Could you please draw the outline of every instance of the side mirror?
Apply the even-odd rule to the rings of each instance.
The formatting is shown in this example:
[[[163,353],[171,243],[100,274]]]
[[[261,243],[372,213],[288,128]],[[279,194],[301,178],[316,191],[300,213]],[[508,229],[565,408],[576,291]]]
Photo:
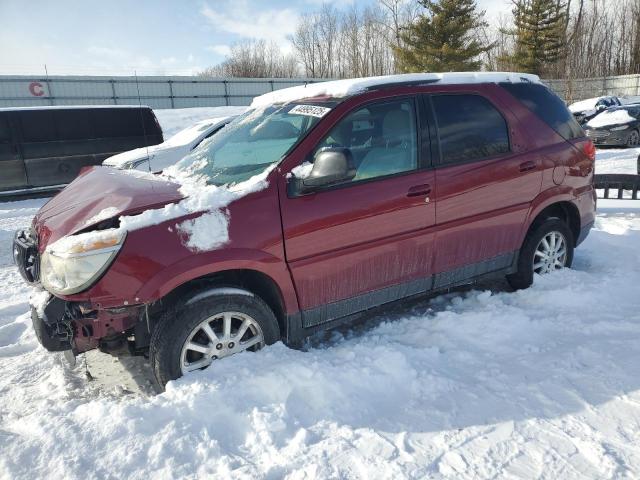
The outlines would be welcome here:
[[[596,111],[599,112],[606,110],[608,108],[605,105],[601,104],[600,104],[596,106]]]
[[[302,179],[301,183],[302,191],[305,192],[321,187],[332,185],[353,179],[356,173],[353,163],[351,151],[346,148],[329,147],[319,150],[314,157],[313,167],[308,176]]]

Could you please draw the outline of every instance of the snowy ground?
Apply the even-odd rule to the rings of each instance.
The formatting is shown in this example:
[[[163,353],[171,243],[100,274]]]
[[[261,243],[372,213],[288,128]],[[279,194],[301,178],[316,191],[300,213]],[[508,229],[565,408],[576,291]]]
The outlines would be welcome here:
[[[261,352],[230,357],[215,368],[170,384],[165,393],[155,396],[140,362],[103,363],[94,381],[86,380],[83,362],[70,370],[59,356],[47,353],[37,343],[26,312],[28,291],[12,264],[10,242],[15,229],[28,224],[44,199],[0,204],[0,378],[0,478],[171,478],[192,477],[275,478],[640,478],[640,202],[601,201],[596,228],[576,253],[575,268],[539,279],[531,290],[513,293],[499,283],[386,309],[359,326],[311,339],[305,351],[295,351],[278,344]],[[597,171],[620,167],[633,152],[611,156],[599,151]],[[139,384],[135,393],[127,394],[126,382]],[[120,371],[130,378],[118,381]]]

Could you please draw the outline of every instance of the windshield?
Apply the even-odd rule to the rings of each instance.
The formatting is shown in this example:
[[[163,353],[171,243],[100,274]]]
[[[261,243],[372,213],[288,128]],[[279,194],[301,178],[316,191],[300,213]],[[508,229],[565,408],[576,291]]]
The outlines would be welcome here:
[[[322,105],[302,105],[298,104],[274,105],[248,111],[237,118],[217,134],[204,142],[189,155],[182,159],[175,167],[180,174],[203,177],[208,184],[219,185],[240,183],[262,172],[280,160],[333,106],[323,101]]]

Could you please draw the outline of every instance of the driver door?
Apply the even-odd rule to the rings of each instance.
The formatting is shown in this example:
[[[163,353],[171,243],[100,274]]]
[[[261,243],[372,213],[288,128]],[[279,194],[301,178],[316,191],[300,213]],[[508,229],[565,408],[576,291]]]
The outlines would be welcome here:
[[[324,146],[346,147],[352,152],[357,175],[350,181],[302,195],[281,192],[281,207],[286,256],[294,281],[303,317],[303,327],[309,327],[406,296],[423,292],[431,288],[435,215],[435,188],[433,171],[424,169],[428,162],[427,153],[429,149],[426,126],[419,123],[417,104],[413,96],[371,103],[353,110],[344,116],[308,157]]]

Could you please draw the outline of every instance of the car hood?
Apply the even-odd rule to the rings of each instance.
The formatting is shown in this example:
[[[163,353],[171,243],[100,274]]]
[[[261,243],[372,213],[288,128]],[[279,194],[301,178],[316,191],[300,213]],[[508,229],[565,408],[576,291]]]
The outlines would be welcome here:
[[[124,171],[106,167],[92,167],[83,171],[80,175],[62,191],[41,208],[34,218],[33,225],[39,240],[39,247],[41,251],[49,244],[67,235],[76,233],[107,219],[119,216],[136,214],[148,209],[159,208],[167,204],[176,202],[185,197],[179,191],[179,185],[168,181],[162,177],[130,170]]]

